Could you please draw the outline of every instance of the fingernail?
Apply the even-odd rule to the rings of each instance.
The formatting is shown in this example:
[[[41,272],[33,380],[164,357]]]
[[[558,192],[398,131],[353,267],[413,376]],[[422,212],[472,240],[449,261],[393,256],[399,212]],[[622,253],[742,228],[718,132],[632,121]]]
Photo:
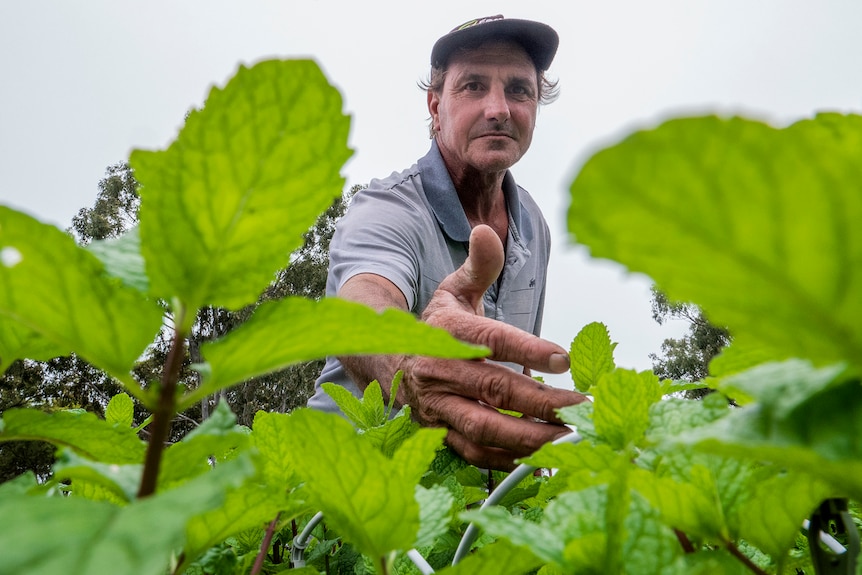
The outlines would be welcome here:
[[[549,359],[549,367],[552,373],[561,373],[567,371],[569,368],[569,358],[567,354],[561,354],[557,353],[551,355]]]

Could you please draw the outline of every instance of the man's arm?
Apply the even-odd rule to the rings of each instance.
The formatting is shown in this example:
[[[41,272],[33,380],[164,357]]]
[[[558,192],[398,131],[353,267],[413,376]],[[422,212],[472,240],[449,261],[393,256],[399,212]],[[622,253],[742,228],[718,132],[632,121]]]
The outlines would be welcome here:
[[[473,465],[506,470],[514,469],[514,459],[529,455],[544,444],[570,431],[556,418],[555,409],[587,400],[584,395],[545,385],[503,366],[483,360],[452,360],[412,356],[359,356],[340,358],[346,370],[361,388],[375,378],[387,392],[393,376],[400,369],[404,374],[397,396],[399,403],[411,405],[415,417],[422,425],[448,428],[447,443]],[[486,226],[477,226],[471,234],[469,255],[463,266],[443,280],[421,317],[428,324],[445,329],[458,339],[488,347],[493,351],[490,359],[516,363],[542,372],[561,373],[569,368],[567,352],[559,346],[499,321],[483,317],[482,296],[503,268],[503,247],[495,232]],[[381,276],[361,273],[345,283],[337,295],[381,310],[390,307],[407,310],[406,299],[396,286]],[[517,418],[499,413],[496,408],[518,411],[526,417]]]
[[[348,279],[338,293],[338,297],[351,301],[362,303],[378,311],[390,308],[408,311],[407,301],[400,289],[384,277],[370,273],[361,273]],[[348,374],[362,392],[371,381],[377,379],[385,395],[388,399],[392,380],[406,357],[398,355],[369,355],[365,356],[347,356],[338,358]],[[396,401],[401,405],[405,404],[403,391],[398,391]]]

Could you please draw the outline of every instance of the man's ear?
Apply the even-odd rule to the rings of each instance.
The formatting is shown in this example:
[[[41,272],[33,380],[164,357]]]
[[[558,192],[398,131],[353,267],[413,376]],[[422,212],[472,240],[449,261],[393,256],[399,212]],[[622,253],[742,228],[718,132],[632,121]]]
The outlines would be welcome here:
[[[432,90],[427,90],[427,104],[432,123],[432,132],[435,133],[439,128],[438,114],[439,100],[439,96]]]

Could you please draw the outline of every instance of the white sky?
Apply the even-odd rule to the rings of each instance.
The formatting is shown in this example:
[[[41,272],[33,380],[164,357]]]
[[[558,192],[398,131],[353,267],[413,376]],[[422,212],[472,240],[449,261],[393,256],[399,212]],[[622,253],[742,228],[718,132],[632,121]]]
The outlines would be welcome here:
[[[618,345],[615,355],[618,366],[647,369],[664,338],[683,335],[686,324],[657,325],[650,316],[648,278],[627,274],[620,265],[588,259],[585,249],[569,244],[565,230],[568,185],[590,152],[640,126],[651,126],[668,117],[704,112],[739,113],[782,125],[821,110],[860,111],[862,104],[862,3],[857,0],[675,0],[438,2],[249,0],[231,2],[220,0],[29,0],[0,3],[0,201],[65,229],[79,208],[92,206],[106,166],[126,160],[132,148],[162,149],[174,138],[188,108],[202,104],[211,85],[223,85],[240,64],[271,58],[314,57],[341,92],[352,120],[351,145],[356,152],[343,171],[350,187],[407,167],[428,150],[425,97],[416,84],[426,76],[431,45],[442,33],[471,18],[496,14],[545,21],[558,31],[562,43],[549,75],[560,80],[561,98],[541,111],[531,151],[513,170],[517,181],[535,196],[546,214],[555,237],[544,335],[566,347],[585,323],[603,321]],[[566,385],[569,379],[550,377],[552,383]]]

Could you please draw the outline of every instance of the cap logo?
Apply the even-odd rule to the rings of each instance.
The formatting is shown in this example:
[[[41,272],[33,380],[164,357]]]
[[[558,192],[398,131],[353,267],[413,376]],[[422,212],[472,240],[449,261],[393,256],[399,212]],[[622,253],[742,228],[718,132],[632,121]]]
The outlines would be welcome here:
[[[471,20],[463,24],[452,30],[452,32],[458,31],[478,25],[485,23],[504,19],[503,15],[497,15]]]

